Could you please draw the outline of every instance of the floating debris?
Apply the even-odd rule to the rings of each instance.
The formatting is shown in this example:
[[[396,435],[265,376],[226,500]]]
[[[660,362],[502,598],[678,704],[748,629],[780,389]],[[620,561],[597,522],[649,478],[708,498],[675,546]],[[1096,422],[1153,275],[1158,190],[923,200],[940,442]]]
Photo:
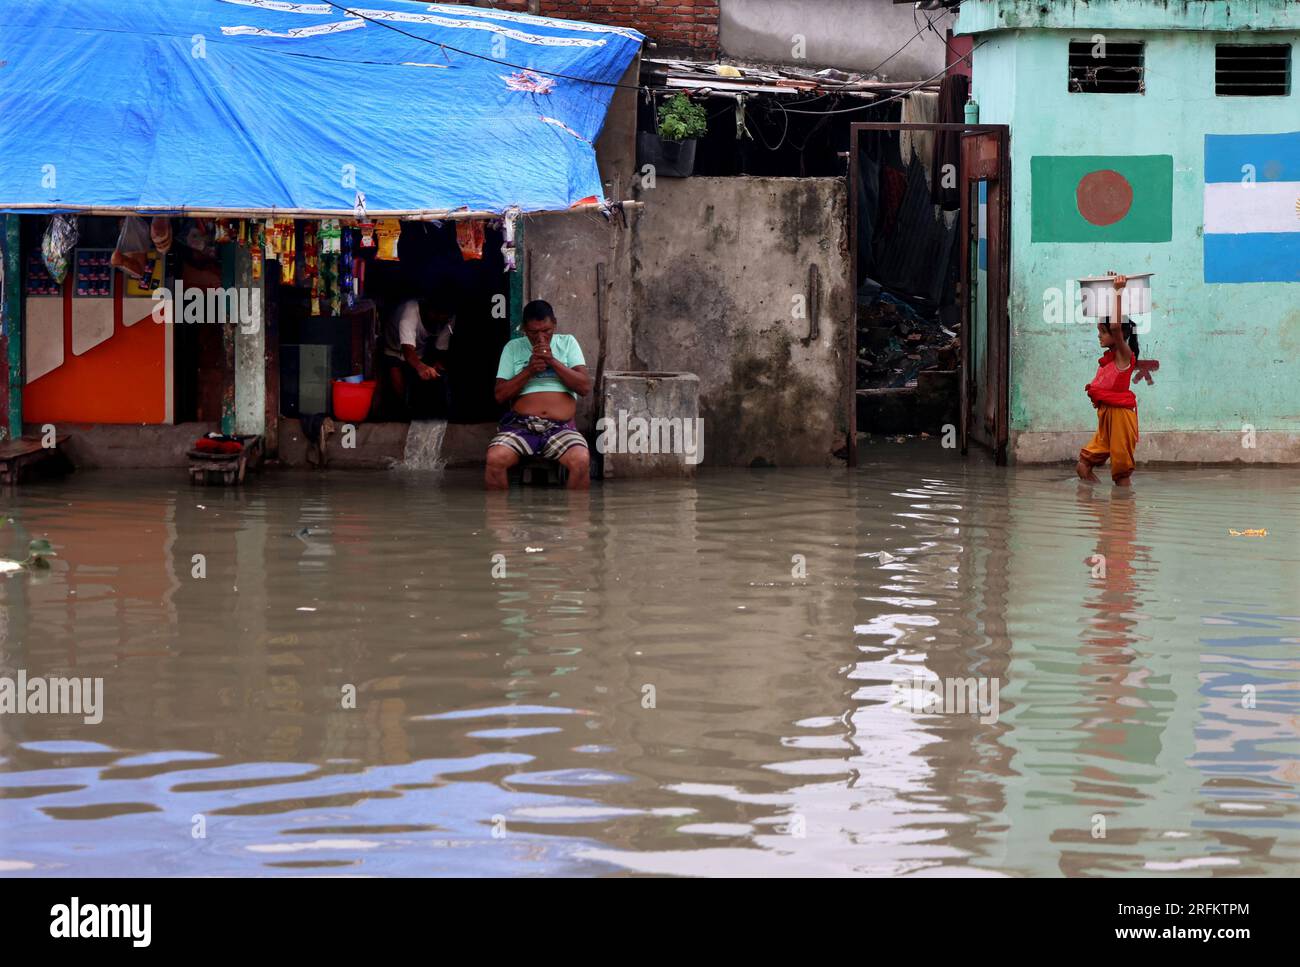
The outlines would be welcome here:
[[[47,539],[42,538],[33,540],[29,543],[27,559],[20,561],[5,559],[0,559],[0,574],[11,574],[23,569],[34,570],[42,570],[49,569],[50,564],[47,558],[58,556]]]

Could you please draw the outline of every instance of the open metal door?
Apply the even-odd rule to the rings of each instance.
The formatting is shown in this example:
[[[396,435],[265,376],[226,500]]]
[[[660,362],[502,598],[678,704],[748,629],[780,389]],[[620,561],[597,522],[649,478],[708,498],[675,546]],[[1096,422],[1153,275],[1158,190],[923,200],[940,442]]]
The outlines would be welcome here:
[[[989,125],[970,129],[962,135],[961,205],[963,230],[962,285],[962,360],[959,439],[963,454],[971,441],[990,450],[999,465],[1006,463],[1009,434],[1009,343],[1010,191],[1009,128]]]

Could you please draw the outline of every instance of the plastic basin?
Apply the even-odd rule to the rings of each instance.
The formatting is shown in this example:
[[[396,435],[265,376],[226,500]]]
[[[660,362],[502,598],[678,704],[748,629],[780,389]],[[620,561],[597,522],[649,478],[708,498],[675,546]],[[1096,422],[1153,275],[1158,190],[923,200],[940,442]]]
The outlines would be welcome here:
[[[353,383],[345,380],[335,380],[332,385],[332,405],[334,418],[341,421],[352,422],[362,422],[368,417],[376,387],[376,381],[372,380]]]

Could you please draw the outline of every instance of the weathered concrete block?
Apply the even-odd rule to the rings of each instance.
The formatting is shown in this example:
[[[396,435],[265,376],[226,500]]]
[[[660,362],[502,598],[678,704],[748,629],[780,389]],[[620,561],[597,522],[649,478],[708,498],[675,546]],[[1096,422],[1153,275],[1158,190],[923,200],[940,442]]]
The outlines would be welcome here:
[[[693,373],[654,372],[614,372],[605,374],[602,395],[602,417],[597,423],[596,449],[604,458],[604,478],[657,477],[692,477],[704,453],[704,427],[699,415],[699,378]]]

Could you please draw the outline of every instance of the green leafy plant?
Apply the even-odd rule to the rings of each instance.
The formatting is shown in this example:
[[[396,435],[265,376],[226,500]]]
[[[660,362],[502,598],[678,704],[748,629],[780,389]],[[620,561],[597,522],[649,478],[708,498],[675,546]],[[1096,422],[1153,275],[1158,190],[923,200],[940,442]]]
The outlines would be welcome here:
[[[699,137],[707,133],[707,115],[703,107],[692,103],[684,93],[678,93],[660,105],[657,112],[659,120],[658,133],[661,138],[668,141],[680,141]]]

